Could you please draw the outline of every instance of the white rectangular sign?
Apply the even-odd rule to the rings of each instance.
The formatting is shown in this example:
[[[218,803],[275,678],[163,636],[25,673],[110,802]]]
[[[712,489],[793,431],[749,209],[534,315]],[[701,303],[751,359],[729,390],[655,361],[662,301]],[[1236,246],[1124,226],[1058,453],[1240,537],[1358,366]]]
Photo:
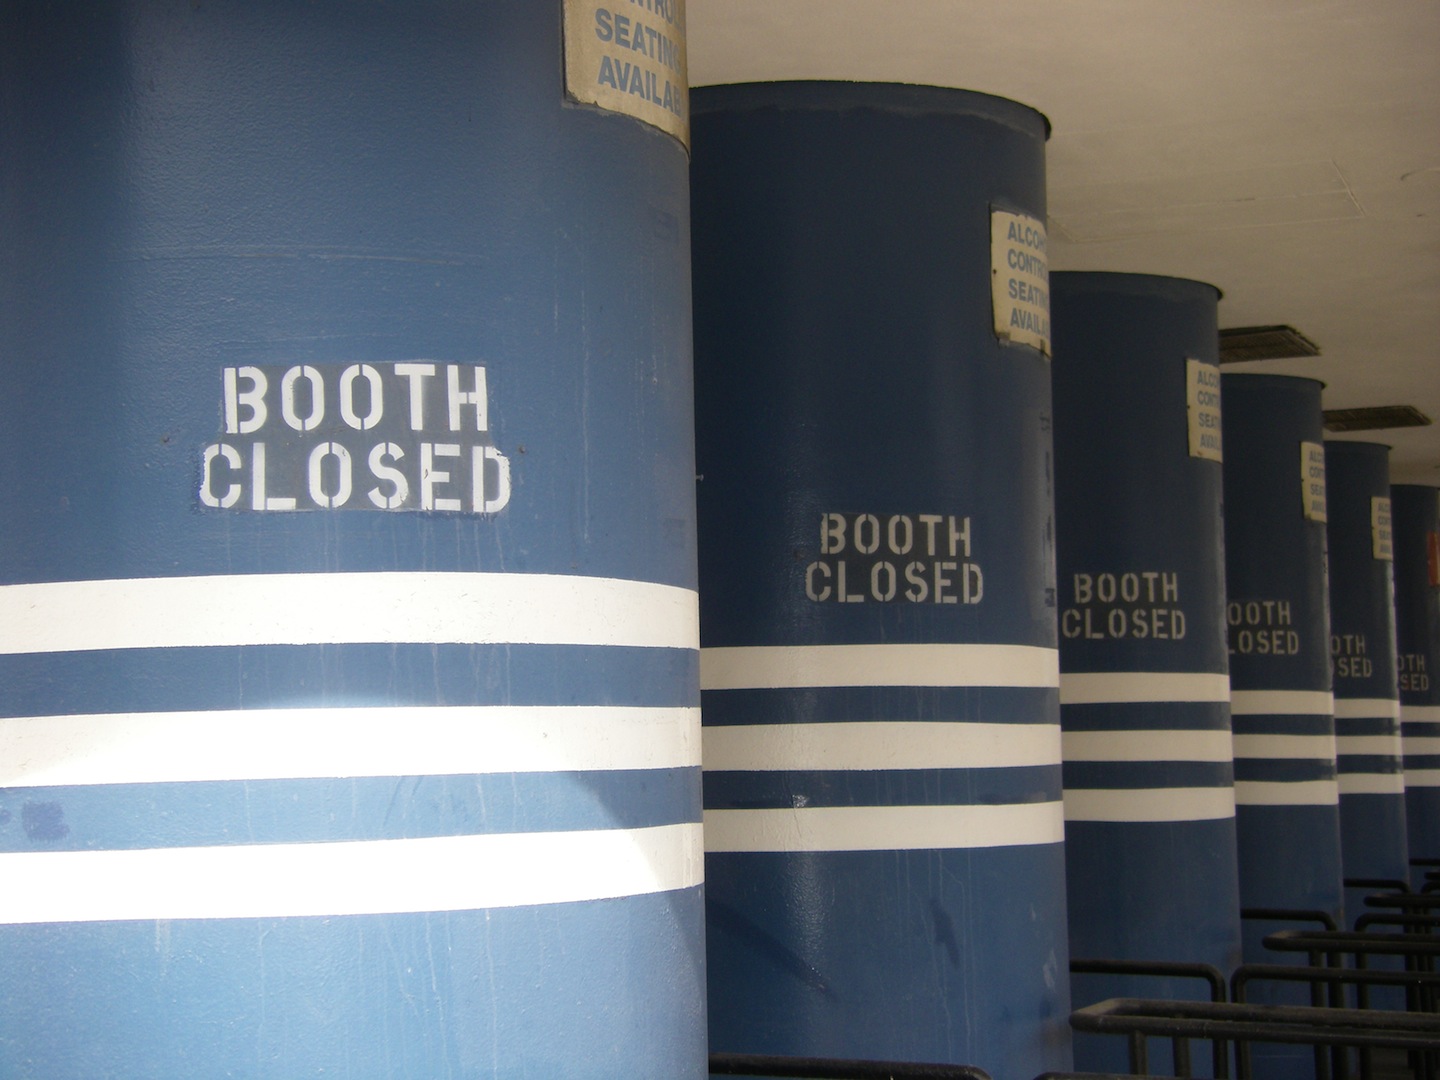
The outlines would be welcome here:
[[[1190,456],[1218,462],[1223,462],[1220,401],[1220,374],[1218,365],[1187,357],[1186,365],[1187,404]]]
[[[564,0],[565,79],[567,92],[574,99],[647,122],[689,146],[688,83],[684,0]]]
[[[1393,544],[1391,514],[1391,501],[1389,497],[1372,497],[1371,504],[1372,542],[1374,559],[1384,561],[1393,561]]]
[[[992,291],[995,334],[1002,340],[1033,347],[1047,357],[1051,356],[1051,343],[1047,240],[1044,221],[1028,215],[992,208]]]
[[[1302,441],[1300,445],[1300,454],[1302,493],[1304,516],[1309,520],[1322,523],[1327,522],[1326,467],[1323,443]]]

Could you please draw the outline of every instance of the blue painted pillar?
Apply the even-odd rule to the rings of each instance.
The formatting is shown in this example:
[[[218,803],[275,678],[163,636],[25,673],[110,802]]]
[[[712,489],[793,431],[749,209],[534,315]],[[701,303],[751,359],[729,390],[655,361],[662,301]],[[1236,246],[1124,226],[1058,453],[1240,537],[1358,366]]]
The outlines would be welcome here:
[[[695,93],[694,199],[697,425],[711,1047],[717,1050],[972,1063],[1014,1080],[1069,1065],[1069,1051],[1052,530],[1042,116],[1013,102],[958,90],[884,84],[783,83],[699,88]]]
[[[1440,859],[1440,489],[1426,485],[1391,485],[1393,533],[1398,677],[1406,798],[1407,844],[1411,858]],[[1423,869],[1414,876],[1423,880]]]
[[[1338,920],[1341,914],[1339,839],[1325,560],[1325,466],[1319,382],[1292,377],[1241,374],[1223,377],[1228,620],[1236,767],[1242,906],[1320,909]]]
[[[1387,446],[1338,440],[1326,444],[1331,655],[1333,671],[1343,867],[1345,878],[1409,880],[1404,785],[1396,663],[1393,552]],[[1347,906],[1352,919],[1363,911],[1362,898],[1371,888],[1347,889]]]
[[[16,2],[0,5],[0,237],[0,476],[9,506],[0,523],[0,1070],[7,1078],[704,1076],[705,1066],[686,150],[662,115],[576,105],[606,69],[562,54],[561,5],[138,0],[97,5]],[[679,72],[647,68],[644,80],[684,106]],[[684,29],[657,6],[641,20],[679,48]],[[571,26],[572,44],[596,35],[595,21]]]
[[[1287,376],[1237,374],[1223,376],[1225,533],[1230,664],[1235,762],[1241,908],[1280,908],[1322,911],[1339,924],[1344,918],[1325,560],[1325,470],[1320,382]],[[1313,1076],[1312,1054],[1304,1049],[1256,1045],[1255,1062],[1279,1076]],[[1290,962],[1262,947],[1261,938],[1287,923],[1245,921],[1243,938],[1245,962]],[[1302,1005],[1310,1000],[1303,987],[1269,989],[1269,1001]]]
[[[1234,796],[1225,633],[1220,376],[1217,358],[1217,289],[1205,283],[1146,275],[1061,272],[1053,276],[1056,504],[1070,945],[1073,957],[1204,962],[1226,971],[1239,961],[1239,939]],[[1079,975],[1072,981],[1077,1006],[1116,996],[1206,996],[1195,982]],[[1122,1070],[1125,1048],[1114,1039],[1077,1040],[1077,1062],[1086,1069]]]

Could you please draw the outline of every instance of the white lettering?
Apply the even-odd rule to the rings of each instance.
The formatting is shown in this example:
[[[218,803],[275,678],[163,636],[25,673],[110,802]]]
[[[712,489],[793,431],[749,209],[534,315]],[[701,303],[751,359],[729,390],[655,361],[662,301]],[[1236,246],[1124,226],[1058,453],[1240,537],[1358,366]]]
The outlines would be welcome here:
[[[962,526],[957,530],[955,516],[950,516],[949,521],[949,553],[952,557],[956,556],[959,547],[963,546],[963,556],[969,558],[971,554],[970,531],[970,520],[968,516],[964,518]]]
[[[924,571],[924,563],[917,561],[912,561],[905,566],[905,580],[912,586],[906,590],[904,594],[907,600],[918,603],[926,601],[929,595],[929,586],[923,575]]]
[[[268,490],[266,470],[266,443],[257,441],[252,446],[252,509],[270,511],[287,511],[296,509],[296,500],[293,496],[277,497],[268,496]]]
[[[472,507],[475,512],[486,514],[496,513],[507,505],[511,495],[511,473],[509,460],[492,446],[477,446],[472,449]],[[489,488],[486,483],[487,462],[495,465],[497,479],[493,488]]]
[[[340,379],[340,410],[342,418],[347,425],[356,430],[370,430],[378,424],[383,414],[383,385],[379,372],[370,364],[350,365],[343,372]],[[369,395],[369,409],[364,418],[356,414],[354,403],[354,385],[357,377],[363,377],[368,385]]]
[[[282,415],[286,423],[296,431],[309,431],[318,427],[324,416],[325,409],[322,377],[316,368],[306,365],[288,369],[281,381],[281,397]],[[300,418],[296,410],[296,384],[303,377],[310,386],[311,406],[309,415]]]
[[[893,564],[887,561],[882,561],[874,564],[871,573],[871,594],[876,600],[884,602],[892,599],[895,595],[897,588],[897,575]],[[885,584],[881,584],[882,576],[886,579]]]
[[[474,389],[470,391],[462,391],[460,387],[460,369],[458,365],[447,365],[447,382],[450,431],[457,431],[461,430],[461,407],[468,404],[475,408],[476,431],[488,431],[487,391],[486,371],[483,366],[474,366]]]
[[[386,463],[385,459],[389,457],[397,461],[404,457],[404,451],[394,443],[386,442],[372,448],[368,457],[368,463],[372,473],[378,481],[391,483],[393,490],[389,496],[382,495],[381,490],[378,486],[371,489],[367,494],[371,502],[377,507],[383,509],[396,509],[404,505],[409,493],[408,481],[401,471]]]
[[[413,431],[424,431],[424,402],[425,380],[435,375],[435,364],[407,362],[394,364],[394,373],[407,379],[410,399],[410,424]]]
[[[913,545],[914,534],[913,525],[909,517],[904,515],[894,515],[888,521],[887,535],[889,550],[895,554],[908,554]],[[899,524],[904,526],[904,540],[900,541]]]
[[[245,366],[237,368],[224,368],[224,391],[225,430],[227,434],[250,434],[263,426],[268,414],[264,399],[268,386],[267,378],[260,369],[252,366]],[[238,378],[250,379],[250,389],[244,392],[238,392]],[[242,421],[239,416],[239,409],[242,405],[250,409],[250,416]]]
[[[917,517],[921,523],[926,526],[927,537],[926,548],[926,554],[933,556],[937,554],[936,543],[936,527],[943,519],[940,515],[928,514],[922,514]]]
[[[334,509],[344,505],[349,498],[352,490],[352,460],[349,451],[339,443],[327,442],[319,445],[311,453],[308,460],[308,486],[311,499],[321,508]],[[327,457],[333,457],[337,463],[338,473],[336,489],[333,493],[327,492],[324,485],[324,462]]]
[[[239,452],[227,444],[219,443],[206,446],[202,459],[202,479],[199,494],[202,504],[214,508],[229,508],[237,503],[241,495],[241,486],[237,483],[232,483],[228,486],[224,495],[218,496],[212,492],[212,467],[216,457],[222,457],[232,471],[238,471],[242,466],[242,460]]]
[[[420,445],[421,457],[420,490],[421,510],[457,511],[461,509],[461,501],[457,498],[436,498],[435,487],[451,482],[451,472],[435,469],[435,459],[439,457],[458,458],[462,455],[459,444],[434,444],[423,441]]]
[[[806,569],[806,594],[808,599],[818,602],[822,602],[828,599],[831,594],[831,588],[828,582],[831,576],[830,566],[822,562],[813,562]],[[817,572],[821,574],[827,583],[817,589],[815,580]]]
[[[878,519],[872,514],[862,514],[856,520],[854,525],[853,540],[856,550],[863,554],[870,554],[876,551],[880,542],[880,529]],[[862,537],[862,529],[868,529],[869,537]]]

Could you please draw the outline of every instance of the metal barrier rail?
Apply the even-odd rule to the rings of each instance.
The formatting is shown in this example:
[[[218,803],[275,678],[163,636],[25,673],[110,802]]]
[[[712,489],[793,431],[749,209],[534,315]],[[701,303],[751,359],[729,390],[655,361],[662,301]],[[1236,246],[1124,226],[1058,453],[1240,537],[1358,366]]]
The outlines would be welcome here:
[[[1425,870],[1423,877],[1424,883],[1419,891],[1423,893],[1430,893],[1440,891],[1440,858],[1428,857],[1411,857],[1409,861],[1409,865],[1416,868]]]
[[[1231,981],[1232,992],[1231,999],[1236,1004],[1246,1004],[1245,993],[1249,983],[1264,981],[1288,981],[1293,982],[1368,985],[1391,985],[1417,988],[1420,992],[1422,1005],[1418,1011],[1433,1012],[1440,1001],[1440,973],[1432,972],[1316,967],[1294,965],[1244,964],[1234,970]],[[1365,1008],[1363,1003],[1357,1007]]]
[[[1278,951],[1309,953],[1313,958],[1321,955],[1350,954],[1359,958],[1371,955],[1390,955],[1412,957],[1428,967],[1431,960],[1440,954],[1440,936],[1417,934],[1361,932],[1357,931],[1326,931],[1284,930],[1267,935],[1263,940],[1265,947]]]
[[[987,1071],[975,1066],[938,1063],[906,1062],[772,1055],[717,1053],[709,1054],[709,1072],[714,1075],[807,1078],[814,1080],[992,1080]]]
[[[1433,893],[1397,893],[1372,894],[1365,896],[1364,902],[1367,906],[1377,908],[1390,908],[1412,910],[1429,910],[1440,909],[1440,895]]]
[[[1440,936],[1425,934],[1396,934],[1365,931],[1301,931],[1287,930],[1268,935],[1263,940],[1266,947],[1281,952],[1305,952],[1312,967],[1320,968],[1323,956],[1332,970],[1343,970],[1343,955],[1354,955],[1356,970],[1366,970],[1369,956],[1403,956],[1406,972],[1428,973],[1434,971],[1434,958],[1440,955]],[[1332,1005],[1343,1004],[1343,985],[1331,982]],[[1434,1060],[1427,1055],[1424,1076],[1434,1076]],[[1412,1010],[1416,1009],[1415,991],[1407,990],[1407,1005]],[[1359,992],[1362,1005],[1368,1005],[1368,992],[1362,982]]]
[[[1072,959],[1069,967],[1072,974],[1113,974],[1164,977],[1193,978],[1203,980],[1209,985],[1211,1000],[1217,1002],[1226,1001],[1226,981],[1222,973],[1212,965],[1197,962],[1086,958]]]
[[[1408,893],[1412,891],[1408,882],[1398,879],[1370,878],[1343,878],[1343,885],[1347,888],[1373,888],[1402,893]]]
[[[1231,978],[1232,1002],[1245,1004],[1247,987],[1251,982],[1270,981],[1304,982],[1312,985],[1312,993],[1320,993],[1320,983],[1328,983],[1340,992],[1340,999],[1331,1003],[1343,1006],[1344,984],[1355,984],[1357,992],[1356,1007],[1363,1010],[1369,1007],[1367,988],[1371,985],[1401,986],[1407,990],[1407,998],[1413,1010],[1433,1013],[1440,1004],[1440,973],[1412,971],[1375,970],[1360,968],[1331,968],[1262,964],[1246,964],[1237,968]],[[1236,1070],[1244,1074],[1249,1072],[1249,1043],[1236,1041],[1237,1058],[1244,1058]],[[1321,1058],[1325,1051],[1316,1046],[1316,1076],[1322,1078],[1330,1073],[1332,1063]],[[1368,1077],[1370,1068],[1369,1050],[1361,1048],[1361,1074]],[[1334,1075],[1345,1075],[1345,1062],[1338,1058],[1334,1063]],[[1344,1050],[1333,1050],[1333,1054],[1342,1054]]]
[[[1428,1080],[1435,1076],[1435,1058],[1440,1049],[1440,1016],[1415,1013],[1293,1006],[1163,1001],[1116,998],[1077,1010],[1070,1018],[1075,1030],[1104,1034],[1124,1035],[1129,1038],[1131,1070],[1135,1072],[1148,1072],[1148,1036],[1171,1038],[1178,1048],[1185,1043],[1184,1057],[1177,1053],[1177,1075],[1188,1076],[1188,1041],[1192,1039],[1271,1042],[1291,1044],[1402,1049],[1423,1051],[1423,1076]],[[1249,1080],[1248,1062],[1242,1054],[1236,1068],[1239,1080]]]
[[[1072,958],[1070,968],[1071,974],[1107,974],[1200,979],[1209,985],[1211,1002],[1224,1002],[1227,998],[1227,985],[1223,974],[1214,966],[1198,962],[1168,961],[1149,961],[1128,959]],[[1228,1076],[1228,1046],[1224,1040],[1216,1040],[1212,1045],[1212,1062],[1215,1077],[1221,1080]],[[1177,1069],[1181,1053],[1188,1054],[1188,1048],[1183,1048],[1177,1043],[1175,1047]]]
[[[1440,928],[1440,914],[1418,914],[1378,912],[1366,912],[1356,918],[1354,928],[1356,932],[1365,932],[1372,926],[1393,926],[1412,929],[1402,929],[1402,932],[1417,932],[1424,933],[1436,928]]]
[[[984,1070],[973,1066],[939,1065],[843,1059],[805,1058],[787,1056],[725,1054],[711,1054],[709,1071],[715,1075],[762,1075],[834,1080],[879,1077],[907,1080],[913,1076],[925,1079],[958,1077],[991,1080]],[[1033,1080],[1166,1080],[1162,1077],[1129,1073],[1050,1071],[1039,1075]],[[760,1071],[751,1070],[751,1065],[760,1065]]]
[[[1317,922],[1323,930],[1336,931],[1341,927],[1329,912],[1317,909],[1269,908],[1250,907],[1241,909],[1241,919],[1290,922]],[[1344,1052],[1317,1047],[1314,1050],[1315,1074],[1316,1080],[1331,1080],[1332,1075],[1343,1075],[1343,1062],[1332,1062],[1332,1058]],[[1327,1003],[1326,990],[1321,983],[1313,981],[1310,985],[1311,1005],[1324,1007]],[[1343,987],[1332,987],[1329,1005],[1344,1006]],[[1341,962],[1339,954],[1325,958],[1337,965]],[[1237,1045],[1237,1054],[1248,1053],[1248,1048]],[[1318,963],[1318,958],[1311,956],[1311,963]]]
[[[1339,926],[1328,912],[1317,909],[1304,909],[1249,907],[1240,909],[1241,920],[1259,920],[1293,922],[1318,922],[1324,930],[1340,930]]]

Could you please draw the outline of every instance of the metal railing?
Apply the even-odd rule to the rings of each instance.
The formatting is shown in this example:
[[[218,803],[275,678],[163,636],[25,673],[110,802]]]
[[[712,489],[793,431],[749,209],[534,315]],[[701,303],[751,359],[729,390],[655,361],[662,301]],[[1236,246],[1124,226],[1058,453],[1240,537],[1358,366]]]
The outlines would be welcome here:
[[[1148,1037],[1157,1036],[1188,1045],[1190,1039],[1277,1043],[1343,1047],[1404,1049],[1421,1052],[1423,1080],[1433,1080],[1436,1074],[1436,1056],[1440,1051],[1440,1015],[1308,1006],[1260,1005],[1116,998],[1077,1010],[1070,1019],[1075,1030],[1126,1036],[1129,1040],[1131,1071],[1148,1072]],[[1237,1080],[1249,1080],[1248,1055],[1240,1054],[1237,1061]],[[1189,1049],[1177,1055],[1177,1076],[1188,1076]]]
[[[730,1053],[710,1053],[709,1070],[712,1075],[765,1077],[808,1078],[815,1080],[992,1080],[986,1071],[974,1066],[953,1064]]]

